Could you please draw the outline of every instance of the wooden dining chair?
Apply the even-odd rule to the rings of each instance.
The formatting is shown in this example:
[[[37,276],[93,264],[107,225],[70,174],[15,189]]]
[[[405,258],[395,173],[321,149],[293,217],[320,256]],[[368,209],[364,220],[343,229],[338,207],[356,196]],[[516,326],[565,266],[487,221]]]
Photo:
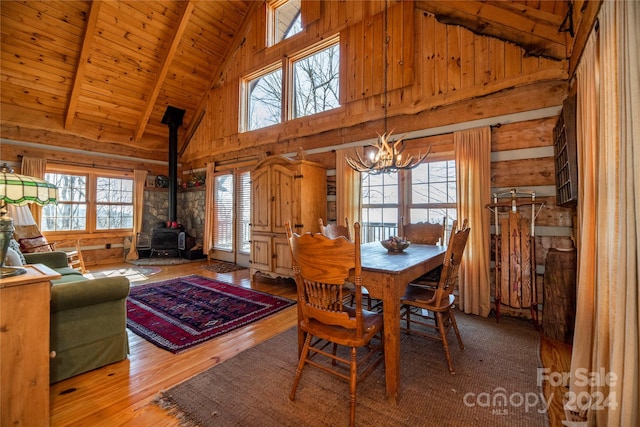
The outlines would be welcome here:
[[[285,225],[292,256],[293,268],[297,287],[299,314],[298,327],[306,334],[290,395],[291,400],[295,400],[295,395],[303,370],[307,364],[314,366],[348,381],[350,393],[350,426],[355,426],[356,394],[357,383],[363,380],[382,362],[384,355],[383,319],[381,314],[367,311],[362,309],[360,241],[360,223],[354,223],[354,242],[342,238],[330,239],[320,233],[299,235],[293,233],[290,222],[286,220]],[[351,307],[343,303],[345,281],[351,277],[355,287],[355,306]],[[336,352],[339,345],[350,348],[350,356],[344,356]],[[358,348],[367,348],[366,355],[357,355]],[[332,350],[326,349],[330,344],[334,344]],[[373,340],[376,335],[379,340]]]
[[[443,220],[443,224],[436,223],[424,222],[404,224],[404,216],[401,219],[401,225],[400,236],[409,241],[416,244],[428,244],[435,245],[440,241],[443,245],[445,241],[446,216]]]
[[[413,286],[407,286],[406,292],[401,301],[402,318],[407,325],[401,328],[410,334],[414,334],[441,341],[450,372],[455,373],[446,336],[449,329],[453,326],[460,348],[465,349],[453,312],[455,299],[453,292],[457,284],[458,273],[462,257],[468,238],[470,230],[465,219],[460,230],[456,230],[457,221],[454,221],[451,234],[444,259],[443,268],[437,288]],[[414,323],[424,328],[416,329],[411,327]]]
[[[322,218],[319,218],[318,223],[319,221],[320,231],[324,236],[331,238],[344,237],[348,240],[351,240],[348,218],[345,218],[345,225],[340,225],[336,223],[328,223],[325,225]]]
[[[417,244],[427,244],[434,245],[438,243],[445,244],[446,223],[447,219],[445,215],[441,224],[425,222],[404,224],[404,217],[401,218],[402,229],[401,230],[401,235],[404,239]],[[442,268],[442,264],[419,278],[411,282],[426,286],[438,287],[437,286]]]
[[[345,237],[346,239],[351,240],[348,218],[345,218],[345,225],[339,225],[335,223],[324,224],[322,218],[319,218],[320,231],[325,237],[332,238]],[[365,299],[367,306],[367,310],[371,311],[381,307],[381,301],[375,300],[371,297],[367,289],[363,285],[362,290],[363,301]],[[355,289],[351,283],[348,283],[345,291],[347,298],[352,306],[354,305],[355,297]]]

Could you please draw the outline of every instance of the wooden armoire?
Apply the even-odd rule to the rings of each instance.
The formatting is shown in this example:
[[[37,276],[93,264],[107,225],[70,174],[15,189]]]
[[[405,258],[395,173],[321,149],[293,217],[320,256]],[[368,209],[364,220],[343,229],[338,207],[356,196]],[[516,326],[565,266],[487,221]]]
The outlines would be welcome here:
[[[304,160],[291,160],[282,156],[270,156],[258,163],[251,173],[252,202],[251,213],[251,244],[250,269],[251,281],[257,272],[273,277],[293,277],[291,255],[286,236],[285,221],[290,220],[296,233],[319,232],[318,218],[325,218],[327,207],[327,185],[326,170],[322,165]]]

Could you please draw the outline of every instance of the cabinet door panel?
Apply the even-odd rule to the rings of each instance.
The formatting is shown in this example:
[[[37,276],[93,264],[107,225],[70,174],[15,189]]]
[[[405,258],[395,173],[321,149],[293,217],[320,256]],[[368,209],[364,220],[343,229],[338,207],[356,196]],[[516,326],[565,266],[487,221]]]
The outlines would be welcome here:
[[[258,270],[271,271],[272,261],[271,241],[273,237],[266,235],[259,235],[253,234],[251,240],[251,248],[252,268]]]
[[[289,220],[294,225],[300,222],[294,210],[294,200],[295,196],[294,191],[294,172],[277,164],[272,170],[272,176],[273,206],[272,204],[273,214],[272,231],[275,232],[285,233],[286,231],[284,226],[285,220]]]
[[[267,232],[271,231],[271,216],[270,211],[272,195],[270,189],[270,178],[269,169],[267,168],[261,170],[257,170],[251,174],[252,197],[251,218],[251,223],[252,231],[262,231]]]
[[[275,255],[274,260],[274,272],[281,274],[290,276],[293,274],[292,265],[291,251],[289,247],[287,237],[273,237],[273,248]]]

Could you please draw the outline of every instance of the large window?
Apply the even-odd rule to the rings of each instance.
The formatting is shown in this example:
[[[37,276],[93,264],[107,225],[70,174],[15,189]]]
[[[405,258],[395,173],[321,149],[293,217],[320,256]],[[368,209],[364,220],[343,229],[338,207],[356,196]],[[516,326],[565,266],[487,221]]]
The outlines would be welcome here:
[[[97,177],[96,206],[96,230],[129,229],[133,227],[133,180],[129,179],[102,177]]]
[[[57,205],[48,205],[43,208],[42,217],[42,223],[41,227],[43,231],[83,231],[87,230],[87,215],[88,211],[87,190],[88,176],[58,173],[45,173],[45,180],[54,184],[58,187],[58,201]]]
[[[366,173],[362,173],[362,212],[361,237],[363,242],[378,241],[398,234],[400,222],[411,223],[423,222],[442,223],[446,217],[447,229],[451,228],[453,220],[457,219],[456,202],[456,178],[455,161],[451,160],[426,162],[411,170],[396,173],[372,175]]]
[[[80,172],[52,171],[45,174],[45,179],[58,186],[59,197],[57,205],[48,205],[43,208],[42,221],[41,227],[43,231],[78,232],[89,232],[109,230],[128,230],[133,228],[133,179],[127,177],[123,178],[121,173],[116,177],[107,172],[92,171],[88,172]]]
[[[253,130],[280,123],[282,115],[282,70],[280,68],[267,72],[247,81],[246,86],[246,91],[247,97],[246,101],[248,113],[247,122],[247,130]]]
[[[339,107],[339,68],[340,52],[339,45],[334,44],[326,48],[293,62],[293,88],[294,110],[291,117],[298,118],[330,110]]]
[[[239,127],[241,131],[250,131],[281,123],[283,119],[290,120],[334,109],[340,106],[339,97],[340,76],[339,72],[340,50],[338,37],[334,37],[296,55],[283,59],[282,63],[274,64],[257,72],[245,77],[242,81],[241,111]],[[285,68],[292,71],[283,74]],[[287,104],[282,101],[288,99]]]

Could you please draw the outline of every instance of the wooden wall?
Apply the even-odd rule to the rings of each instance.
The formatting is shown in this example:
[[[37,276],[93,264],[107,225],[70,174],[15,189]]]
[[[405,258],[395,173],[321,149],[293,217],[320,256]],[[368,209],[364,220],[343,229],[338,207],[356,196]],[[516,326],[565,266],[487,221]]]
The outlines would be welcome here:
[[[309,149],[332,146],[369,138],[382,131],[383,107],[383,66],[384,52],[382,38],[384,33],[383,2],[355,2],[322,2],[318,19],[309,24],[303,33],[267,49],[261,41],[262,10],[258,10],[245,43],[237,50],[224,73],[221,84],[210,91],[206,115],[181,157],[181,161],[188,167],[198,168],[211,161],[218,161],[241,156],[295,152],[299,146]],[[440,126],[560,104],[566,95],[567,62],[529,56],[519,47],[497,39],[477,35],[461,27],[439,23],[433,15],[416,8],[413,2],[399,2],[390,7],[388,20],[390,29],[388,114],[397,133]],[[341,107],[335,110],[250,132],[238,133],[241,82],[244,77],[293,54],[336,34],[340,36],[341,56]],[[504,105],[504,91],[526,99]],[[457,107],[455,115],[438,113],[449,107]],[[485,104],[481,101],[494,96],[495,100]],[[479,103],[483,104],[484,110],[473,108]]]

